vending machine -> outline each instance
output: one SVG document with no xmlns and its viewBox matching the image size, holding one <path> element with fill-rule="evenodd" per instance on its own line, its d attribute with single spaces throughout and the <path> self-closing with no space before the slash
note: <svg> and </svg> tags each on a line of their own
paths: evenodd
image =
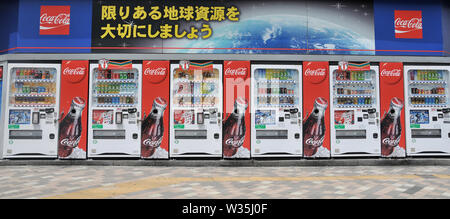
<svg viewBox="0 0 450 219">
<path fill-rule="evenodd" d="M 331 120 L 334 121 L 331 127 L 331 157 L 362 156 L 380 156 L 380 114 L 379 91 L 378 66 L 374 66 L 367 62 L 365 63 L 340 63 L 340 65 L 330 65 L 330 97 L 332 97 L 332 102 L 330 100 Z"/>
<path fill-rule="evenodd" d="M 5 158 L 57 158 L 57 152 L 58 133 L 59 107 L 59 91 L 60 77 L 59 79 L 61 64 L 15 63 L 9 63 L 7 72 L 8 78 L 6 85 L 7 87 L 5 104 L 6 108 L 4 112 L 5 120 L 3 131 L 3 143 L 4 147 L 3 154 Z"/>
<path fill-rule="evenodd" d="M 89 83 L 89 60 L 63 60 L 62 63 L 61 83 L 60 100 L 60 111 L 61 118 L 59 122 L 58 147 L 58 159 L 86 159 L 87 155 L 87 142 L 88 104 L 87 104 L 89 92 L 88 93 Z"/>
<path fill-rule="evenodd" d="M 254 64 L 251 66 L 252 78 L 252 87 L 251 91 L 252 101 L 252 106 L 251 125 L 252 123 L 251 142 L 252 147 L 251 154 L 252 157 L 271 157 L 294 156 L 302 156 L 302 91 L 301 87 L 302 81 L 302 66 L 298 64 Z"/>
<path fill-rule="evenodd" d="M 146 159 L 169 159 L 169 106 L 168 106 L 170 95 L 170 79 L 169 75 L 170 69 L 170 61 L 143 61 L 142 99 L 142 109 L 143 119 L 141 130 L 141 158 Z"/>
<path fill-rule="evenodd" d="M 140 157 L 141 123 L 141 86 L 142 64 L 132 64 L 132 61 L 118 62 L 105 60 L 101 60 L 97 63 L 90 64 L 90 69 L 91 75 L 90 80 L 89 112 L 88 153 L 88 157 L 94 158 L 105 157 Z"/>
<path fill-rule="evenodd" d="M 407 99 L 405 104 L 406 116 L 406 130 L 407 156 L 446 156 L 450 155 L 450 121 L 449 76 L 450 66 L 404 66 L 405 78 L 405 94 L 407 94 Z"/>
<path fill-rule="evenodd" d="M 170 113 L 170 157 L 222 157 L 222 64 L 216 64 L 212 62 L 204 62 L 206 63 L 182 61 L 176 64 L 171 64 L 171 87 L 170 98 L 171 102 Z"/>
</svg>

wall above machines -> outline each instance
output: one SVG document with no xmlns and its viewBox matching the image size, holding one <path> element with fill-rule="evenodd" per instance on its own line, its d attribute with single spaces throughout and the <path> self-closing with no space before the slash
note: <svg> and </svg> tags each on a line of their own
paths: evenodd
<svg viewBox="0 0 450 219">
<path fill-rule="evenodd" d="M 379 0 L 351 1 L 340 2 L 332 1 L 313 1 L 309 0 L 293 1 L 286 0 L 244 1 L 144 1 L 132 0 L 128 1 L 70 0 L 61 1 L 53 0 L 16 0 L 4 5 L 8 12 L 16 12 L 5 18 L 11 20 L 7 29 L 1 36 L 0 53 L 122 53 L 145 54 L 292 54 L 301 55 L 362 55 L 367 56 L 380 55 L 449 56 L 448 28 L 449 4 L 440 0 L 421 1 Z"/>
</svg>

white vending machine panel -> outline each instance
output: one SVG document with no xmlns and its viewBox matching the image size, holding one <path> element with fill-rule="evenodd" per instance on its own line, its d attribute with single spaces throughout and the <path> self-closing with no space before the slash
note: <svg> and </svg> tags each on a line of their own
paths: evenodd
<svg viewBox="0 0 450 219">
<path fill-rule="evenodd" d="M 222 157 L 222 121 L 221 121 L 223 109 L 222 104 L 223 93 L 222 86 L 222 64 L 213 64 L 212 69 L 208 70 L 200 69 L 189 69 L 185 70 L 181 69 L 179 64 L 171 64 L 171 86 L 170 129 L 170 157 Z"/>
<path fill-rule="evenodd" d="M 301 157 L 303 149 L 302 124 L 302 89 L 300 89 L 302 82 L 302 65 L 255 65 L 251 65 L 252 75 L 252 101 L 251 128 L 251 157 L 275 157 L 292 156 Z"/>
<path fill-rule="evenodd" d="M 331 125 L 331 157 L 374 156 L 380 156 L 381 139 L 380 132 L 380 111 L 378 66 L 370 66 L 370 70 L 364 71 L 340 71 L 337 66 L 330 66 L 330 97 L 332 98 L 330 111 L 332 124 Z"/>
<path fill-rule="evenodd" d="M 405 105 L 406 115 L 406 140 L 407 156 L 450 156 L 450 119 L 449 78 L 450 66 L 405 66 L 405 93 L 408 97 Z"/>
<path fill-rule="evenodd" d="M 113 69 L 103 70 L 99 68 L 99 64 L 90 64 L 91 73 L 90 82 L 90 93 L 88 137 L 88 157 L 96 158 L 101 157 L 140 157 L 140 139 L 141 133 L 140 129 L 141 125 L 140 117 L 141 101 L 141 84 L 142 64 L 133 64 L 131 69 Z"/>
<path fill-rule="evenodd" d="M 9 64 L 7 72 L 8 76 L 5 103 L 7 108 L 3 111 L 5 120 L 3 135 L 4 136 L 3 143 L 4 147 L 3 154 L 5 158 L 20 158 L 24 157 L 28 158 L 32 157 L 41 158 L 57 158 L 57 150 L 59 110 L 59 77 L 61 64 Z"/>
</svg>

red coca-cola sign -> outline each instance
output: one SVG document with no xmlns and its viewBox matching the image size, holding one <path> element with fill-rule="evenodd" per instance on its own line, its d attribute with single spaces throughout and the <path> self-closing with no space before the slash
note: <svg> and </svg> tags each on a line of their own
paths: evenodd
<svg viewBox="0 0 450 219">
<path fill-rule="evenodd" d="M 328 62 L 304 62 L 304 70 L 303 74 L 304 76 L 304 80 L 308 82 L 313 84 L 317 84 L 321 83 L 327 78 L 328 70 Z"/>
<path fill-rule="evenodd" d="M 88 62 L 86 61 L 81 61 L 70 60 L 66 61 L 63 61 L 62 66 L 62 71 L 63 79 L 66 80 L 71 83 L 77 83 L 81 81 L 85 78 L 88 73 Z"/>
<path fill-rule="evenodd" d="M 161 62 L 162 61 L 143 61 L 143 77 L 149 82 L 153 84 L 157 84 L 163 82 L 166 78 L 168 75 L 168 71 L 169 73 L 168 67 L 165 61 Z"/>
<path fill-rule="evenodd" d="M 235 82 L 239 82 L 240 83 L 244 81 L 248 78 L 249 72 L 249 66 L 248 68 L 245 64 L 243 65 L 244 62 L 240 61 L 228 61 L 224 66 L 224 74 L 225 78 L 232 78 L 236 80 Z M 235 79 L 240 79 L 238 80 Z"/>
<path fill-rule="evenodd" d="M 393 63 L 391 62 L 387 63 L 383 62 L 381 63 L 380 64 L 380 76 L 382 79 L 383 83 L 391 84 L 395 84 L 399 82 L 402 79 L 403 75 L 403 64 L 401 63 Z"/>
<path fill-rule="evenodd" d="M 422 15 L 421 11 L 399 10 L 395 10 L 395 17 L 394 24 L 395 34 L 395 38 L 404 38 L 417 39 L 421 39 L 423 38 L 422 25 Z"/>
<path fill-rule="evenodd" d="M 245 77 L 247 74 L 247 68 L 241 67 L 239 68 L 234 69 L 232 68 L 226 68 L 225 71 L 225 75 L 230 76 L 240 76 Z"/>
<path fill-rule="evenodd" d="M 70 35 L 70 6 L 41 6 L 40 15 L 40 35 Z"/>
</svg>

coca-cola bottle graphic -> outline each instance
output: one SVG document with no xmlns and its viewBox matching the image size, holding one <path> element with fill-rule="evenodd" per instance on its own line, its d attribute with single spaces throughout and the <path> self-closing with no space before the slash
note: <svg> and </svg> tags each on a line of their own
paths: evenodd
<svg viewBox="0 0 450 219">
<path fill-rule="evenodd" d="M 403 107 L 403 101 L 396 97 L 392 98 L 389 111 L 385 113 L 384 117 L 381 122 L 381 135 L 382 143 L 381 152 L 382 156 L 389 156 L 393 152 L 394 148 L 399 144 L 401 137 L 401 133 L 402 131 L 400 118 L 401 114 L 401 111 Z"/>
<path fill-rule="evenodd" d="M 167 104 L 166 100 L 158 96 L 154 101 L 152 106 L 152 110 L 142 123 L 142 132 L 141 149 L 141 153 L 142 157 L 147 158 L 152 156 L 155 152 L 158 147 L 160 147 L 163 138 L 164 132 L 163 117 Z"/>
<path fill-rule="evenodd" d="M 82 118 L 81 120 L 83 110 L 85 107 L 86 103 L 84 99 L 80 97 L 75 97 L 72 101 L 69 111 L 64 118 L 60 123 L 59 131 L 58 150 L 58 157 L 63 158 L 70 156 L 75 148 L 78 146 L 82 133 Z"/>
<path fill-rule="evenodd" d="M 247 99 L 239 97 L 235 100 L 234 109 L 233 111 L 226 120 L 223 127 L 223 153 L 224 157 L 231 157 L 236 154 L 240 146 L 242 146 L 245 139 L 246 128 L 245 123 L 245 112 L 247 108 L 248 104 Z"/>
<path fill-rule="evenodd" d="M 324 139 L 326 130 L 325 125 L 324 117 L 328 104 L 327 100 L 321 97 L 315 99 L 314 107 L 308 117 L 305 121 L 303 125 L 303 137 L 304 153 L 305 157 L 310 157 L 317 153 L 319 147 L 322 146 Z"/>
</svg>

